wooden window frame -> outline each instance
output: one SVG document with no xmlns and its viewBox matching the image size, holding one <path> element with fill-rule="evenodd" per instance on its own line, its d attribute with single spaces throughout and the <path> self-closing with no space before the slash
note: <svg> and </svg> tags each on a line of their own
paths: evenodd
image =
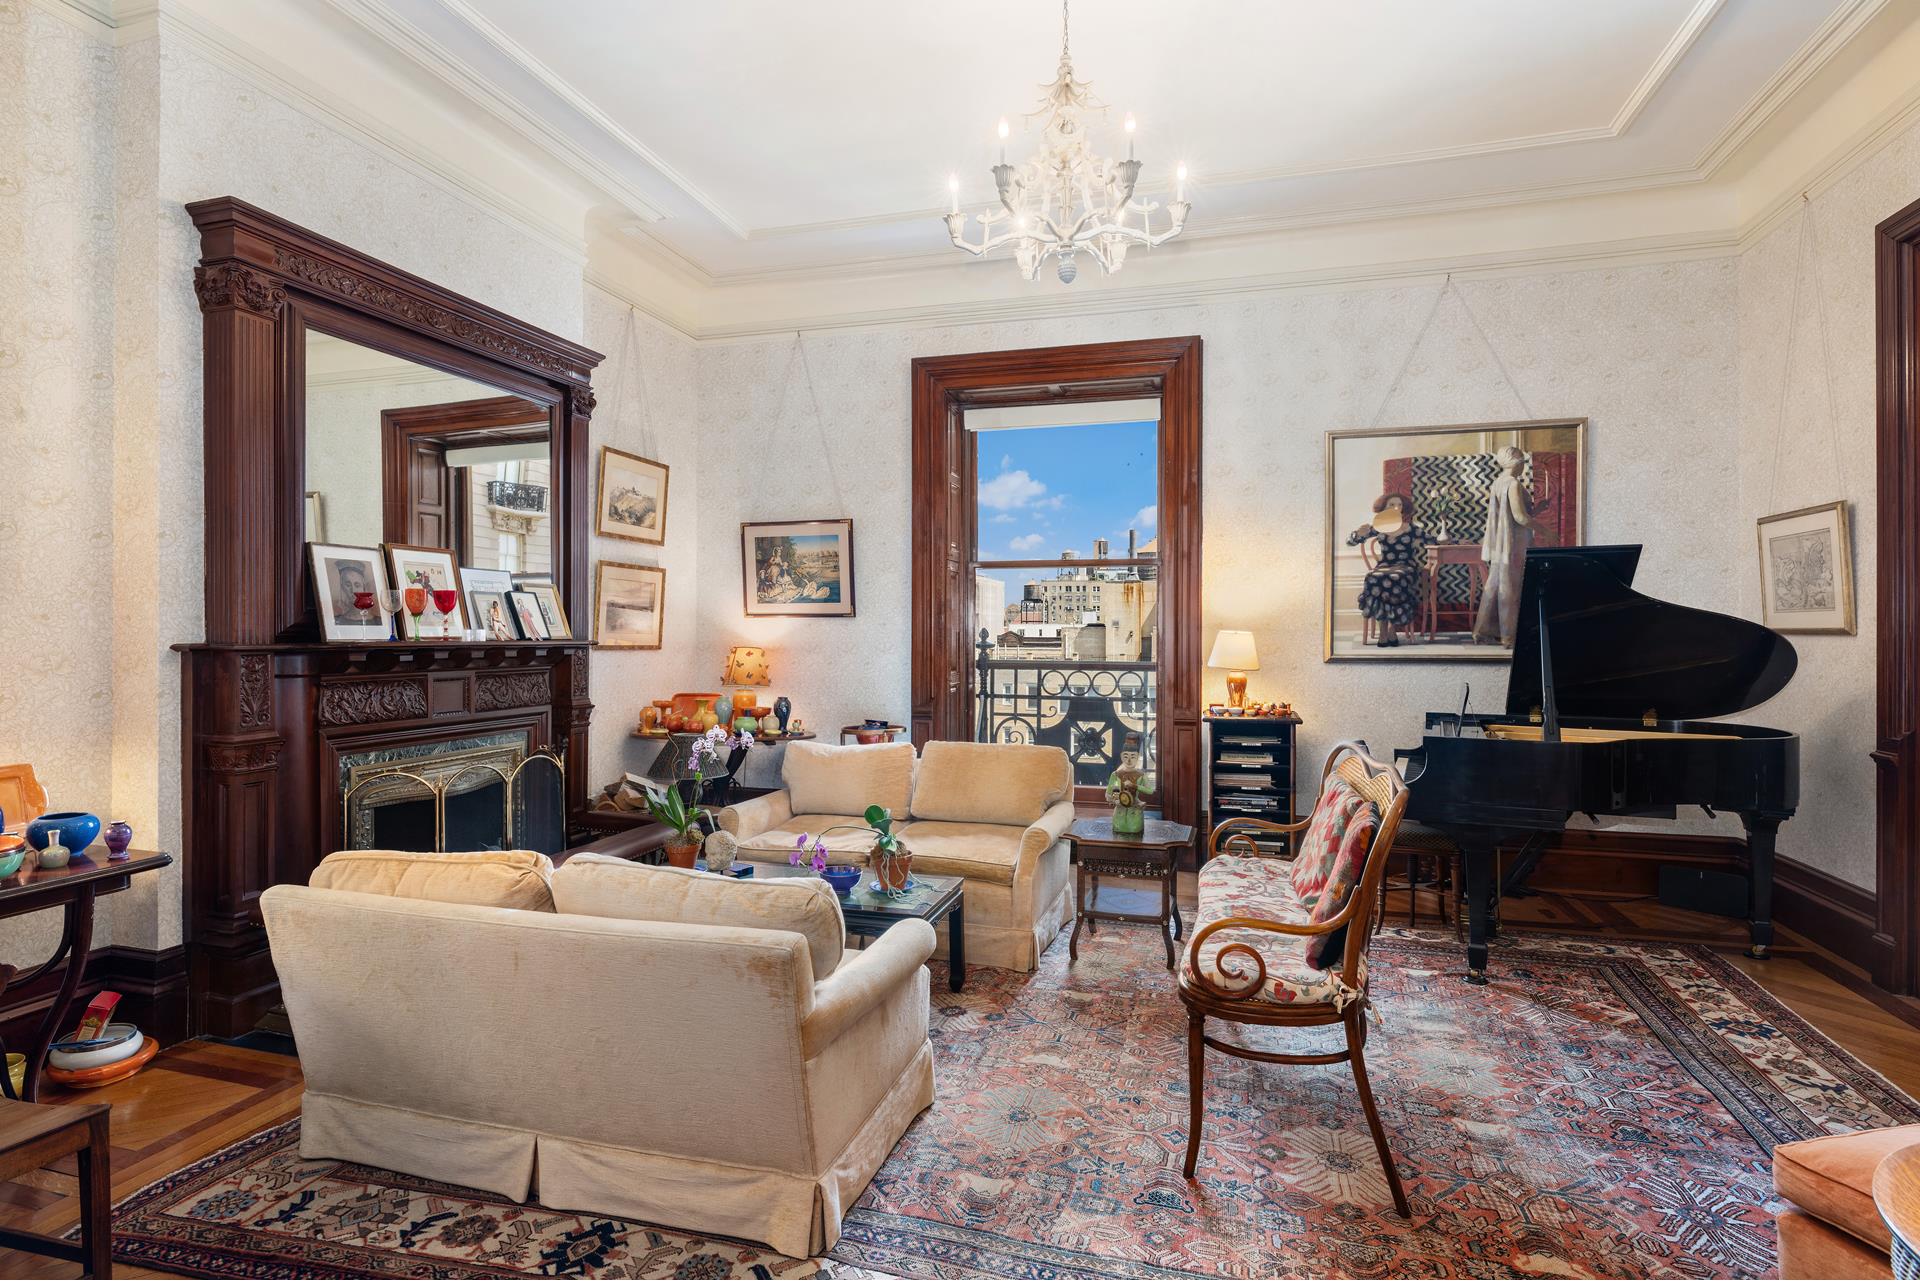
<svg viewBox="0 0 1920 1281">
<path fill-rule="evenodd" d="M 916 358 L 912 365 L 912 474 L 913 480 L 911 734 L 916 747 L 930 740 L 968 740 L 974 724 L 974 653 L 971 641 L 976 510 L 974 453 L 963 420 L 967 408 L 1157 396 L 1162 404 L 1159 432 L 1158 597 L 1162 607 L 1158 638 L 1159 686 L 1157 710 L 1162 808 L 1171 821 L 1194 824 L 1199 811 L 1200 743 L 1202 340 L 1196 336 Z"/>
</svg>

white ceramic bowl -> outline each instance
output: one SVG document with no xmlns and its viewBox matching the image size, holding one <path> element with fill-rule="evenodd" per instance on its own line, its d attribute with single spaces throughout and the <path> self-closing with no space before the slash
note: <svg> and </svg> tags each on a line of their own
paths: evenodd
<svg viewBox="0 0 1920 1281">
<path fill-rule="evenodd" d="M 97 1049 L 78 1051 L 50 1050 L 48 1060 L 50 1066 L 64 1070 L 76 1070 L 102 1066 L 118 1062 L 131 1057 L 140 1050 L 145 1036 L 132 1024 L 110 1023 L 104 1031 L 104 1035 L 126 1035 L 126 1039 Z"/>
</svg>

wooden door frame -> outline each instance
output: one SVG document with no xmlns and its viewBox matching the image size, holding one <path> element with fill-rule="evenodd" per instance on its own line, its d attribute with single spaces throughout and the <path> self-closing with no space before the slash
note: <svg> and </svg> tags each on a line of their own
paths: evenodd
<svg viewBox="0 0 1920 1281">
<path fill-rule="evenodd" d="M 1920 929 L 1914 928 L 1920 892 L 1914 859 L 1920 844 L 1920 650 L 1920 524 L 1894 516 L 1920 510 L 1920 352 L 1920 202 L 1915 202 L 1876 227 L 1877 383 L 1877 521 L 1876 716 L 1876 867 L 1877 927 L 1871 939 L 1869 969 L 1875 984 L 1899 995 L 1920 991 Z"/>
<path fill-rule="evenodd" d="M 564 463 L 550 408 L 515 394 L 498 397 L 385 409 L 381 411 L 384 540 L 391 543 L 418 543 L 411 528 L 415 496 L 412 489 L 411 453 L 414 446 L 424 441 L 447 447 L 474 447 L 544 440 L 549 444 L 549 476 L 557 476 Z M 452 550 L 462 565 L 470 560 L 467 496 L 452 490 L 448 520 L 456 534 Z"/>
<path fill-rule="evenodd" d="M 969 639 L 972 598 L 973 506 L 972 461 L 961 413 L 967 407 L 1158 394 L 1161 400 L 1158 599 L 1161 605 L 1159 727 L 1161 793 L 1168 819 L 1194 824 L 1199 808 L 1200 743 L 1202 339 L 1185 337 L 977 353 L 914 359 L 912 366 L 912 474 L 913 478 L 911 731 L 913 742 L 969 739 L 975 722 L 970 702 L 974 655 Z"/>
</svg>

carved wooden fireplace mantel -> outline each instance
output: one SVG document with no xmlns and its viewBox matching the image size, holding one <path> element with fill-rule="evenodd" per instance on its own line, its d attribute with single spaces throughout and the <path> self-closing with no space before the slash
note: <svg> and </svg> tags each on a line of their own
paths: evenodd
<svg viewBox="0 0 1920 1281">
<path fill-rule="evenodd" d="M 337 782 L 341 753 L 425 744 L 502 730 L 565 755 L 568 809 L 584 812 L 588 783 L 588 642 L 329 644 L 321 641 L 305 556 L 305 336 L 308 328 L 498 389 L 547 410 L 553 458 L 551 508 L 555 582 L 571 619 L 587 620 L 590 378 L 600 355 L 233 199 L 224 197 L 187 206 L 202 236 L 202 260 L 193 280 L 204 318 L 206 638 L 183 646 L 183 847 L 193 1032 L 225 1036 L 246 1032 L 278 998 L 258 906 L 260 892 L 275 882 L 305 881 L 319 859 L 342 843 Z"/>
</svg>

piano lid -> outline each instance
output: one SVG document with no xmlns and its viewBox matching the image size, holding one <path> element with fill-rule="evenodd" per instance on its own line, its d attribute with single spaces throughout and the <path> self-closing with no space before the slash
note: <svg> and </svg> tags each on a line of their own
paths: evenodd
<svg viewBox="0 0 1920 1281">
<path fill-rule="evenodd" d="M 1662 720 L 1706 718 L 1731 714 L 1762 703 L 1782 689 L 1797 669 L 1797 652 L 1783 636 L 1751 621 L 1654 599 L 1630 589 L 1642 548 L 1636 545 L 1530 549 L 1527 553 L 1507 698 L 1507 713 L 1524 717 L 1541 706 L 1540 603 L 1544 601 L 1558 714 L 1563 718 L 1639 718 L 1651 708 Z"/>
</svg>

